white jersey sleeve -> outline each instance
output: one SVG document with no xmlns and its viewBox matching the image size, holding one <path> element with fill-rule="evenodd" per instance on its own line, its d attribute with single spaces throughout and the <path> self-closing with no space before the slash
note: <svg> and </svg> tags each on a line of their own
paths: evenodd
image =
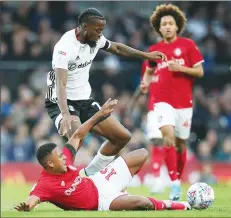
<svg viewBox="0 0 231 218">
<path fill-rule="evenodd" d="M 104 35 L 102 35 L 99 40 L 99 42 L 98 40 L 99 48 L 104 49 L 108 49 L 111 45 L 110 41 L 105 38 Z"/>
<path fill-rule="evenodd" d="M 63 69 L 68 70 L 68 64 L 70 60 L 70 56 L 69 52 L 70 53 L 67 48 L 65 48 L 58 43 L 60 42 L 58 42 L 55 47 L 53 52 L 53 56 L 52 63 L 53 69 L 58 68 L 59 68 Z"/>
</svg>

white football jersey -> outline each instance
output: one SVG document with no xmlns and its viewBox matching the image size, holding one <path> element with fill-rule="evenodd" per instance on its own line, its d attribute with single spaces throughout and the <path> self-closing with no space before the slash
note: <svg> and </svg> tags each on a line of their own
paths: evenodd
<svg viewBox="0 0 231 218">
<path fill-rule="evenodd" d="M 56 44 L 54 48 L 52 62 L 52 66 L 53 70 L 48 73 L 47 78 L 47 82 L 48 90 L 46 98 L 53 102 L 57 102 L 56 89 L 55 68 L 59 68 L 68 70 L 66 89 L 67 99 L 72 100 L 85 100 L 90 98 L 91 92 L 91 87 L 89 83 L 89 71 L 93 61 L 97 53 L 100 48 L 107 49 L 110 47 L 110 42 L 102 35 L 98 41 L 96 47 L 92 48 L 87 44 L 83 44 L 77 39 L 75 29 L 74 29 L 65 33 Z"/>
</svg>

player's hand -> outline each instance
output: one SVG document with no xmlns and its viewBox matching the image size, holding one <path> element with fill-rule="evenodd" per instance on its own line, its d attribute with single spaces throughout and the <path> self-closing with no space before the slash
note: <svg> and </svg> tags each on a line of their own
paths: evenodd
<svg viewBox="0 0 231 218">
<path fill-rule="evenodd" d="M 114 99 L 116 100 L 111 100 L 111 98 L 109 98 L 104 104 L 101 108 L 99 112 L 100 112 L 100 116 L 102 116 L 102 117 L 110 115 L 114 110 L 115 105 L 118 103 L 118 100 Z"/>
<path fill-rule="evenodd" d="M 72 121 L 73 122 L 78 122 L 78 120 L 76 120 L 75 116 L 69 115 L 71 114 L 66 114 L 65 116 L 64 114 L 61 123 L 62 121 L 62 125 L 60 125 L 59 134 L 62 136 L 68 135 L 67 134 L 71 128 Z"/>
<path fill-rule="evenodd" d="M 147 84 L 142 80 L 140 85 L 140 89 L 143 94 L 144 92 L 144 94 L 148 92 L 148 86 L 149 88 L 148 84 Z"/>
<path fill-rule="evenodd" d="M 148 55 L 147 59 L 150 60 L 158 60 L 167 61 L 167 58 L 165 54 L 161 52 L 157 51 L 155 51 L 147 53 Z"/>
<path fill-rule="evenodd" d="M 21 212 L 22 211 L 30 211 L 30 207 L 28 203 L 23 202 L 14 207 L 14 209 L 15 209 Z"/>
<path fill-rule="evenodd" d="M 173 60 L 169 61 L 168 62 L 168 70 L 174 72 L 181 72 L 181 65 L 175 61 Z"/>
</svg>

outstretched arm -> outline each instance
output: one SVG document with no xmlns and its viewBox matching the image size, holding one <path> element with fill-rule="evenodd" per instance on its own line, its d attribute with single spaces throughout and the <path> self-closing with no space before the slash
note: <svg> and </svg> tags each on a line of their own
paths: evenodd
<svg viewBox="0 0 231 218">
<path fill-rule="evenodd" d="M 32 210 L 36 205 L 40 203 L 40 201 L 38 197 L 33 195 L 31 196 L 29 196 L 26 202 L 23 202 L 14 207 L 16 210 L 21 211 L 27 211 L 27 212 Z"/>
<path fill-rule="evenodd" d="M 157 51 L 150 52 L 146 52 L 140 51 L 136 49 L 130 47 L 121 43 L 113 42 L 111 42 L 111 46 L 105 51 L 107 51 L 111 53 L 119 56 L 130 57 L 137 58 L 141 58 L 151 60 L 156 60 L 160 59 L 162 60 L 166 60 L 166 56 L 162 53 Z"/>
<path fill-rule="evenodd" d="M 114 107 L 117 103 L 119 101 L 110 99 L 106 101 L 106 102 L 98 112 L 84 123 L 77 129 L 67 143 L 68 144 L 72 145 L 78 151 L 80 148 L 80 142 L 86 135 L 90 130 L 100 119 L 109 115 L 114 111 Z"/>
</svg>

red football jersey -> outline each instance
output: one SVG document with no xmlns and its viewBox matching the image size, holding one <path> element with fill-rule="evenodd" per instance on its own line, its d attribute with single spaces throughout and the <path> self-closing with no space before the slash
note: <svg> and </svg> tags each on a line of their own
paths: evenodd
<svg viewBox="0 0 231 218">
<path fill-rule="evenodd" d="M 149 88 L 148 97 L 148 101 L 147 105 L 148 111 L 154 110 L 153 109 L 153 105 L 155 102 L 156 89 L 158 89 L 158 78 L 159 78 L 156 72 L 157 71 L 155 71 L 152 76 L 152 78 Z M 145 60 L 142 65 L 141 74 L 142 79 L 144 75 L 144 73 L 145 72 L 147 65 L 148 67 L 148 62 L 149 61 Z"/>
<path fill-rule="evenodd" d="M 72 155 L 68 148 L 64 147 L 63 152 L 67 159 L 68 171 L 61 175 L 57 175 L 51 174 L 45 171 L 42 172 L 38 181 L 34 186 L 31 191 L 30 195 L 34 195 L 40 198 L 40 202 L 49 202 L 65 210 L 98 210 L 98 191 L 93 182 L 88 178 L 81 178 L 79 175 L 79 169 L 73 166 Z"/>
<path fill-rule="evenodd" d="M 168 70 L 168 63 L 165 61 L 157 60 L 155 64 L 157 65 L 156 70 L 159 77 L 158 88 L 156 91 L 155 99 L 155 103 L 160 102 L 165 102 L 171 104 L 175 108 L 188 108 L 192 107 L 192 102 L 193 98 L 192 93 L 194 78 L 193 77 L 181 72 L 172 72 Z M 180 64 L 188 67 L 192 67 L 197 65 L 203 62 L 203 58 L 201 53 L 197 47 L 193 40 L 189 39 L 190 38 L 177 37 L 177 39 L 171 43 L 168 44 L 162 41 L 150 47 L 148 51 L 159 51 L 164 53 L 167 57 L 168 61 L 174 59 Z M 153 67 L 153 63 L 149 61 L 148 64 L 149 67 Z"/>
</svg>

